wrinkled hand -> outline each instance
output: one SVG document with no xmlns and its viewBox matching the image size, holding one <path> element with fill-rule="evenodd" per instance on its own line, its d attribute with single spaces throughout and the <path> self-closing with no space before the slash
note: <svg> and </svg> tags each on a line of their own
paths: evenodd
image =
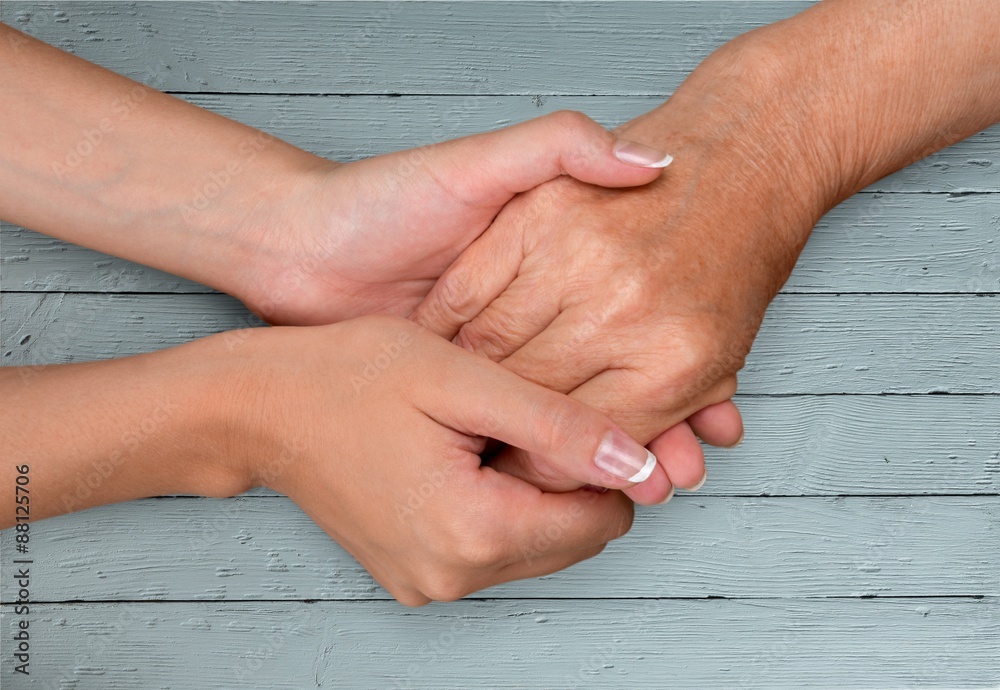
<svg viewBox="0 0 1000 690">
<path fill-rule="evenodd" d="M 242 285 L 229 290 L 271 323 L 290 325 L 317 325 L 373 313 L 408 315 L 449 265 L 487 228 L 503 206 L 517 194 L 565 174 L 600 186 L 623 187 L 645 184 L 656 178 L 669 159 L 657 151 L 618 141 L 613 135 L 582 114 L 563 111 L 502 130 L 341 165 L 319 161 L 297 184 L 291 198 L 277 209 L 277 218 L 264 222 L 245 242 L 261 260 Z"/>
<path fill-rule="evenodd" d="M 671 160 L 661 152 L 614 136 L 580 113 L 560 112 L 507 129 L 340 166 L 321 164 L 298 187 L 298 193 L 279 209 L 284 214 L 249 241 L 252 253 L 262 258 L 244 289 L 227 289 L 272 323 L 295 325 L 323 324 L 370 313 L 407 315 L 417 306 L 448 267 L 489 226 L 503 207 L 519 193 L 556 178 L 574 178 L 612 188 L 650 183 Z M 692 421 L 705 429 L 720 428 L 720 433 L 705 432 L 702 437 L 709 442 L 735 440 L 731 429 L 741 423 L 732 405 L 700 412 Z M 700 447 L 683 424 L 672 435 L 687 442 L 687 453 L 700 453 Z M 651 481 L 654 487 L 664 483 L 659 475 Z"/>
<path fill-rule="evenodd" d="M 696 488 L 705 476 L 703 455 L 694 434 L 716 445 L 734 445 L 742 436 L 742 422 L 730 398 L 767 304 L 784 278 L 756 273 L 748 243 L 739 241 L 743 226 L 758 222 L 764 209 L 739 191 L 730 161 L 698 155 L 688 146 L 659 180 L 639 190 L 607 191 L 566 179 L 549 182 L 509 204 L 490 228 L 447 271 L 412 318 L 444 337 L 500 363 L 527 379 L 570 395 L 608 414 L 640 442 L 648 442 L 663 466 L 651 479 L 627 492 L 638 503 L 654 503 L 669 497 L 673 487 Z M 549 490 L 571 489 L 578 484 L 541 459 L 509 451 L 494 464 Z M 710 239 L 722 229 L 730 239 Z"/>
<path fill-rule="evenodd" d="M 324 327 L 251 329 L 231 356 L 244 370 L 233 397 L 243 406 L 249 440 L 249 482 L 285 493 L 362 564 L 397 600 L 412 605 L 455 598 L 506 581 L 548 574 L 599 553 L 608 542 L 623 535 L 631 526 L 633 504 L 618 491 L 599 493 L 588 488 L 566 493 L 545 493 L 524 481 L 480 464 L 486 436 L 533 452 L 581 482 L 617 489 L 628 487 L 637 467 L 654 467 L 655 459 L 603 415 L 570 398 L 525 381 L 500 366 L 457 347 L 407 320 L 375 315 Z"/>
</svg>

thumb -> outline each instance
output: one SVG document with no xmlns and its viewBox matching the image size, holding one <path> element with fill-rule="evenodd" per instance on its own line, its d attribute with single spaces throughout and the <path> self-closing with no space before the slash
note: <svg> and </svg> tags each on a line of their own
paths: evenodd
<svg viewBox="0 0 1000 690">
<path fill-rule="evenodd" d="M 462 350 L 463 374 L 454 376 L 445 390 L 439 389 L 431 413 L 434 418 L 466 434 L 489 437 L 521 449 L 546 462 L 547 472 L 576 482 L 614 489 L 627 489 L 649 479 L 657 465 L 656 457 L 601 413 L 575 400 L 520 378 L 500 365 Z M 454 363 L 448 369 L 457 373 Z"/>
<path fill-rule="evenodd" d="M 439 144 L 435 153 L 453 164 L 446 167 L 449 186 L 463 198 L 476 200 L 481 203 L 504 203 L 515 195 L 565 174 L 587 183 L 608 187 L 630 187 L 651 183 L 673 159 L 666 153 L 642 144 L 619 139 L 584 114 L 573 111 L 560 111 L 507 128 Z M 470 174 L 469 161 L 477 161 L 475 174 Z"/>
</svg>

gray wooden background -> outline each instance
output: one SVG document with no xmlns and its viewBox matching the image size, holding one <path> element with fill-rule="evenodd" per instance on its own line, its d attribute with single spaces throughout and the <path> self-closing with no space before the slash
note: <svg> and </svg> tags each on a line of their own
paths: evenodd
<svg viewBox="0 0 1000 690">
<path fill-rule="evenodd" d="M 1000 686 L 1000 240 L 1000 129 L 993 128 L 884 180 L 832 211 L 820 224 L 789 284 L 775 302 L 741 379 L 748 440 L 735 451 L 708 451 L 709 483 L 698 495 L 680 495 L 667 507 L 639 511 L 633 532 L 594 560 L 553 576 L 499 587 L 459 602 L 409 610 L 388 599 L 359 566 L 283 497 L 259 491 L 229 501 L 175 496 L 103 508 L 38 523 L 33 530 L 32 682 L 10 675 L 9 623 L 2 627 L 3 687 L 86 688 L 805 687 Z M 714 48 L 746 29 L 789 16 L 809 4 L 784 0 L 526 3 L 32 3 L 1 0 L 1 20 L 90 60 L 331 157 L 347 160 L 509 124 L 560 108 L 580 109 L 611 126 L 656 105 Z M 240 304 L 207 288 L 9 226 L 2 227 L 2 363 L 12 365 L 106 358 L 157 349 L 248 322 Z M 12 533 L 2 533 L 5 612 L 10 613 Z"/>
</svg>

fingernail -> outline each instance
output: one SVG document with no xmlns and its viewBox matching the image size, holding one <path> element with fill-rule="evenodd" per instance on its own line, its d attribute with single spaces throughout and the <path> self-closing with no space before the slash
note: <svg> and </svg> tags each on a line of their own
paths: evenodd
<svg viewBox="0 0 1000 690">
<path fill-rule="evenodd" d="M 621 161 L 628 164 L 648 168 L 666 168 L 673 160 L 672 156 L 654 148 L 638 143 L 619 139 L 613 146 L 614 155 Z"/>
<path fill-rule="evenodd" d="M 665 504 L 671 500 L 674 496 L 675 490 L 672 484 L 669 492 L 665 498 L 660 503 L 660 505 Z"/>
<path fill-rule="evenodd" d="M 690 492 L 696 492 L 700 490 L 704 485 L 707 479 L 707 470 L 701 480 L 694 486 L 689 489 Z"/>
<path fill-rule="evenodd" d="M 595 465 L 603 471 L 613 476 L 635 483 L 640 483 L 649 477 L 656 465 L 657 460 L 654 455 L 623 432 L 616 429 L 608 432 L 600 444 L 594 459 Z"/>
</svg>

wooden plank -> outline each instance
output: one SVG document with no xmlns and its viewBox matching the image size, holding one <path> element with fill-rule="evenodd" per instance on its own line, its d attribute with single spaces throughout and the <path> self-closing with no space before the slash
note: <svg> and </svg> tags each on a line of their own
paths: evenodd
<svg viewBox="0 0 1000 690">
<path fill-rule="evenodd" d="M 19 3 L 13 8 L 12 25 L 67 50 L 161 89 L 191 92 L 515 94 L 666 94 L 716 47 L 746 30 L 791 16 L 813 3 L 771 0 L 756 2 L 701 2 L 686 0 L 661 2 L 533 2 L 419 3 L 393 2 L 281 3 L 128 3 L 105 2 Z"/>
<path fill-rule="evenodd" d="M 1000 596 L 1000 499 L 996 496 L 966 497 L 726 498 L 683 494 L 666 506 L 640 510 L 631 534 L 611 544 L 601 556 L 545 578 L 515 582 L 488 590 L 484 596 L 505 598 L 544 597 L 626 598 L 633 597 L 725 597 Z M 239 497 L 234 499 L 162 498 L 104 507 L 33 524 L 30 553 L 38 566 L 31 590 L 35 602 L 125 600 L 377 599 L 388 597 L 354 560 L 284 497 Z M 13 532 L 0 533 L 5 553 L 13 553 Z M 5 597 L 12 596 L 14 581 L 7 577 Z"/>
<path fill-rule="evenodd" d="M 737 399 L 745 421 L 746 440 L 736 449 L 705 449 L 709 480 L 701 492 L 707 495 L 739 495 L 946 494 L 999 493 L 1000 485 L 1000 396 L 810 396 L 769 398 L 741 397 Z"/>
<path fill-rule="evenodd" d="M 789 295 L 781 295 L 774 301 L 741 376 L 741 391 L 750 394 L 893 393 L 997 393 L 1000 376 L 997 335 L 1000 330 L 1000 295 Z M 3 325 L 2 362 L 10 366 L 94 360 L 160 349 L 212 333 L 259 323 L 234 299 L 221 294 L 137 295 L 67 293 L 3 293 L 0 297 L 0 321 Z"/>
<path fill-rule="evenodd" d="M 214 94 L 190 94 L 180 96 L 192 103 L 263 130 L 314 153 L 340 161 L 348 161 L 499 128 L 562 109 L 581 110 L 610 129 L 657 106 L 664 100 L 664 96 L 538 96 L 422 95 L 397 97 L 377 96 L 313 96 Z M 1000 125 L 971 137 L 871 186 L 869 191 L 1000 191 L 1000 149 Z"/>
<path fill-rule="evenodd" d="M 709 496 L 798 496 L 995 495 L 1000 492 L 1000 428 L 995 424 L 1000 415 L 1000 396 L 838 396 L 736 397 L 744 419 L 747 436 L 743 444 L 735 449 L 705 448 L 710 480 L 699 494 Z M 266 489 L 255 489 L 247 495 L 277 496 Z"/>
<path fill-rule="evenodd" d="M 48 605 L 31 608 L 32 679 L 49 687 L 112 690 L 161 687 L 248 687 L 297 689 L 308 687 L 435 688 L 507 687 L 530 688 L 642 688 L 697 687 L 784 688 L 995 687 L 1000 681 L 996 650 L 1000 640 L 1000 605 L 996 600 L 938 599 L 895 600 L 715 601 L 466 601 L 409 610 L 392 603 L 252 603 Z M 7 649 L 19 618 L 8 614 L 2 646 Z M 12 688 L 36 686 L 8 674 Z"/>
<path fill-rule="evenodd" d="M 400 96 L 309 97 L 229 94 L 225 95 L 192 94 L 181 96 L 195 104 L 269 132 L 296 145 L 329 158 L 346 161 L 495 129 L 562 109 L 580 110 L 610 129 L 657 106 L 666 98 L 662 95 L 606 96 L 475 96 Z M 977 134 L 871 186 L 869 191 L 1000 191 L 1000 125 Z"/>
<path fill-rule="evenodd" d="M 705 448 L 709 479 L 699 496 L 830 496 L 853 495 L 875 496 L 926 495 L 998 495 L 1000 485 L 1000 396 L 838 396 L 736 397 L 743 416 L 747 435 L 742 445 L 735 449 Z M 273 492 L 257 488 L 247 495 L 274 496 Z"/>
<path fill-rule="evenodd" d="M 859 194 L 832 210 L 818 225 L 784 291 L 789 292 L 1000 292 L 1000 194 L 949 197 L 943 194 Z M 210 292 L 209 288 L 144 266 L 105 255 L 9 225 L 0 225 L 0 289 L 21 291 Z"/>
</svg>

